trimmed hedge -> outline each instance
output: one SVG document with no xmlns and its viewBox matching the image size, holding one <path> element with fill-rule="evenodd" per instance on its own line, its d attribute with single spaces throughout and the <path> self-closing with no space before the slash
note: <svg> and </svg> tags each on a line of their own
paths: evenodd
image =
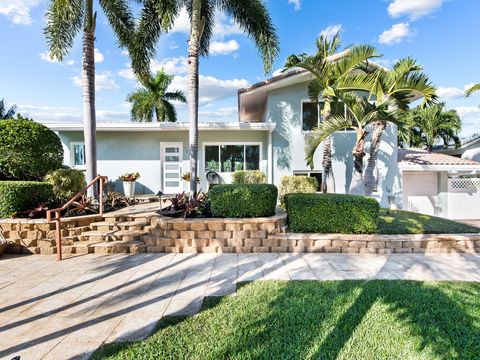
<svg viewBox="0 0 480 360">
<path fill-rule="evenodd" d="M 238 170 L 240 171 L 235 171 L 232 175 L 232 183 L 235 184 L 263 184 L 267 182 L 267 178 L 264 172 L 263 172 L 259 170 Z"/>
<path fill-rule="evenodd" d="M 210 200 L 212 215 L 215 217 L 221 217 L 244 218 L 273 216 L 275 213 L 278 191 L 276 185 L 266 184 L 228 184 L 224 185 L 218 185 L 211 189 L 208 194 Z"/>
<path fill-rule="evenodd" d="M 52 185 L 44 182 L 26 181 L 0 181 L 0 217 L 10 217 L 14 215 L 18 212 L 29 210 L 43 202 L 49 202 L 53 197 L 53 189 Z"/>
<path fill-rule="evenodd" d="M 48 172 L 60 168 L 62 164 L 64 154 L 61 142 L 59 138 L 54 132 L 44 125 L 27 119 L 16 119 L 12 120 L 4 120 L 0 121 L 0 180 L 41 181 Z"/>
<path fill-rule="evenodd" d="M 374 199 L 362 196 L 349 195 L 345 194 L 288 194 L 285 199 L 289 225 L 289 231 L 297 233 L 343 233 L 350 234 L 375 233 L 377 230 L 377 225 L 380 207 L 378 202 Z"/>
<path fill-rule="evenodd" d="M 285 210 L 285 200 L 284 202 L 285 195 L 295 193 L 317 193 L 318 183 L 317 179 L 313 177 L 303 176 L 285 176 L 281 178 L 280 187 L 279 185 L 280 207 Z"/>
<path fill-rule="evenodd" d="M 76 169 L 66 168 L 62 168 L 50 172 L 46 175 L 44 181 L 52 185 L 54 194 L 56 199 L 57 200 L 62 203 L 69 201 L 72 197 L 86 186 L 86 182 L 85 177 L 82 171 Z"/>
</svg>

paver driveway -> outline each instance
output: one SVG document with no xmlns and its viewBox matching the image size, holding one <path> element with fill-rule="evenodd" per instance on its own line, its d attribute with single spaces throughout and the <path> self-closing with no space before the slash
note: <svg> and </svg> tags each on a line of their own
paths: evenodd
<svg viewBox="0 0 480 360">
<path fill-rule="evenodd" d="M 53 257 L 40 256 L 18 257 L 5 257 L 0 260 L 0 358 L 10 359 L 18 354 L 23 359 L 77 359 L 86 358 L 104 342 L 143 339 L 153 331 L 157 322 L 162 316 L 177 314 L 192 314 L 199 312 L 204 296 L 219 296 L 234 293 L 237 281 L 269 279 L 300 280 L 383 279 L 451 280 L 480 281 L 480 255 L 450 254 L 430 256 L 413 254 L 404 255 L 291 254 L 140 254 L 136 255 L 89 255 L 74 257 L 57 263 Z"/>
</svg>

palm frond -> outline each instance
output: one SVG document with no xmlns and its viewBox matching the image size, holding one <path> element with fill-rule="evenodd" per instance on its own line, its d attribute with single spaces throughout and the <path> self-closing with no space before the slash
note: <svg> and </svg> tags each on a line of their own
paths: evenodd
<svg viewBox="0 0 480 360">
<path fill-rule="evenodd" d="M 377 51 L 375 47 L 370 45 L 358 45 L 354 46 L 347 50 L 347 53 L 336 62 L 336 71 L 338 77 L 346 76 L 363 64 L 369 60 L 381 56 Z"/>
<path fill-rule="evenodd" d="M 119 42 L 120 46 L 127 48 L 134 41 L 133 37 L 135 30 L 135 24 L 133 14 L 126 0 L 99 0 L 100 5 L 102 8 Z"/>
<path fill-rule="evenodd" d="M 82 28 L 85 15 L 84 0 L 52 0 L 45 16 L 45 21 L 44 34 L 46 38 L 49 54 L 51 58 L 59 61 L 63 61 L 65 57 L 69 52 L 76 36 Z"/>
<path fill-rule="evenodd" d="M 178 91 L 168 92 L 164 94 L 164 99 L 171 101 L 177 101 L 183 103 L 187 103 L 187 100 L 185 94 L 180 90 L 176 90 Z"/>
<path fill-rule="evenodd" d="M 474 85 L 473 86 L 466 90 L 465 95 L 468 97 L 475 92 L 480 91 L 480 83 L 478 83 Z"/>
</svg>

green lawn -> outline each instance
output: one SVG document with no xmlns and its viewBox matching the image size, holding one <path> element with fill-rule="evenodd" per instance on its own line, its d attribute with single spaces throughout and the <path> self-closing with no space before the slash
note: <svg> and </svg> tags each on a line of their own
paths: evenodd
<svg viewBox="0 0 480 360">
<path fill-rule="evenodd" d="M 428 283 L 405 281 L 379 281 L 333 281 L 329 282 L 303 281 L 280 282 L 276 281 L 247 283 L 239 288 L 237 296 L 207 299 L 200 314 L 192 317 L 167 318 L 160 322 L 158 331 L 144 342 L 107 345 L 93 354 L 93 359 L 455 359 L 478 359 L 480 355 L 480 284 L 456 282 Z"/>
<path fill-rule="evenodd" d="M 411 212 L 399 210 L 390 210 L 388 214 L 386 209 L 381 209 L 378 225 L 378 232 L 382 234 L 419 234 L 423 233 L 427 234 L 440 233 L 475 233 L 480 232 L 480 228 L 437 217 Z"/>
</svg>

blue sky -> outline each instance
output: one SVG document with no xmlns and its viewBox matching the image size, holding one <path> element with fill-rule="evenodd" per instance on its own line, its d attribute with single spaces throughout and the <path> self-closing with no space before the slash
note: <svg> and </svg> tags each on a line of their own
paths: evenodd
<svg viewBox="0 0 480 360">
<path fill-rule="evenodd" d="M 322 31 L 330 33 L 338 29 L 342 31 L 344 45 L 367 43 L 375 45 L 384 56 L 380 61 L 388 67 L 397 59 L 412 56 L 418 60 L 439 90 L 439 94 L 448 107 L 457 109 L 464 122 L 463 136 L 467 136 L 480 130 L 480 95 L 465 99 L 462 94 L 467 85 L 480 80 L 478 61 L 480 54 L 479 20 L 480 0 L 266 0 L 280 39 L 281 52 L 274 69 L 280 69 L 289 54 L 302 52 L 313 53 L 315 39 Z M 79 35 L 65 63 L 56 63 L 49 60 L 43 32 L 43 16 L 48 2 L 44 0 L 0 0 L 0 31 L 2 38 L 0 97 L 4 97 L 9 104 L 17 104 L 20 112 L 42 122 L 81 122 L 81 39 Z M 254 45 L 225 14 L 218 13 L 210 57 L 201 59 L 200 116 L 202 121 L 236 121 L 237 89 L 264 79 L 263 67 Z M 116 45 L 115 39 L 98 5 L 99 14 L 96 37 L 97 97 L 97 121 L 129 121 L 129 109 L 124 97 L 137 86 L 129 67 L 129 59 Z M 172 87 L 186 91 L 186 71 L 185 58 L 189 26 L 186 14 L 182 12 L 170 34 L 161 37 L 156 60 L 152 65 L 153 69 L 163 68 L 176 76 Z M 180 121 L 187 121 L 186 106 L 178 106 Z"/>
</svg>

